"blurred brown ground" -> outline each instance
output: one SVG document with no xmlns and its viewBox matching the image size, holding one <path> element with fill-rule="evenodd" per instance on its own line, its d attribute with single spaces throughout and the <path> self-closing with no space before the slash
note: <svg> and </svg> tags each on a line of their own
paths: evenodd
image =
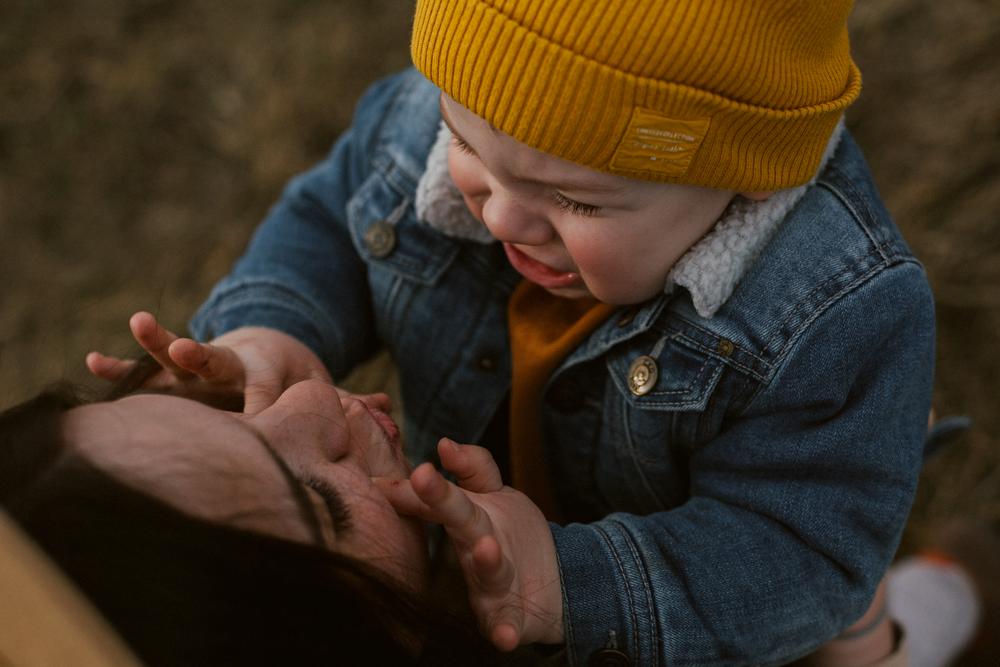
<svg viewBox="0 0 1000 667">
<path fill-rule="evenodd" d="M 62 377 L 93 386 L 81 362 L 90 349 L 131 354 L 126 318 L 136 309 L 150 309 L 178 330 L 237 255 L 287 178 L 319 159 L 348 122 L 355 100 L 370 81 L 407 65 L 410 0 L 257 0 L 251 4 L 199 0 L 8 0 L 0 3 L 0 405 L 10 405 Z M 936 404 L 940 413 L 971 414 L 976 427 L 927 466 L 904 550 L 931 519 L 957 514 L 976 516 L 1000 526 L 1000 411 L 997 407 L 1000 258 L 1000 4 L 993 0 L 864 0 L 853 16 L 854 51 L 865 77 L 866 90 L 847 118 L 868 156 L 889 207 L 929 273 L 938 299 L 939 344 Z M 352 380 L 358 388 L 378 388 L 391 381 L 391 369 L 383 358 Z"/>
</svg>

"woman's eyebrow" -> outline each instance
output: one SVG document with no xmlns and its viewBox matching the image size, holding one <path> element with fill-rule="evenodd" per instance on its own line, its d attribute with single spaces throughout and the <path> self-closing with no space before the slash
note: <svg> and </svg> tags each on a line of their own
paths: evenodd
<svg viewBox="0 0 1000 667">
<path fill-rule="evenodd" d="M 328 546 L 324 538 L 320 520 L 304 486 L 293 473 L 286 463 L 271 446 L 263 435 L 250 425 L 238 420 L 236 421 L 249 431 L 253 435 L 276 465 L 287 483 L 293 498 L 298 507 L 302 518 L 308 527 L 314 542 L 320 546 Z"/>
</svg>

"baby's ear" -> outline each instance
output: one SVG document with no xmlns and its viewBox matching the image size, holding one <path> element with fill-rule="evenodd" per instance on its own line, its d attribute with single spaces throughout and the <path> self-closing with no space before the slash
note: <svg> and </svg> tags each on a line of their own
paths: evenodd
<svg viewBox="0 0 1000 667">
<path fill-rule="evenodd" d="M 753 201 L 764 201 L 771 197 L 775 191 L 761 191 L 757 192 L 744 192 L 738 193 L 743 197 Z"/>
</svg>

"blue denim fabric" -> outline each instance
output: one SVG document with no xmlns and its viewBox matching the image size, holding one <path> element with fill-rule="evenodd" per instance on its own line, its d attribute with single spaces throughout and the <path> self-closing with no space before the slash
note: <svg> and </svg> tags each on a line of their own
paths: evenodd
<svg viewBox="0 0 1000 667">
<path fill-rule="evenodd" d="M 568 658 L 576 665 L 607 644 L 610 631 L 634 665 L 721 665 L 780 664 L 805 654 L 839 633 L 863 612 L 897 545 L 915 490 L 931 393 L 934 328 L 933 302 L 926 278 L 884 210 L 856 144 L 846 135 L 832 161 L 785 221 L 723 308 L 711 320 L 698 316 L 684 290 L 624 310 L 596 330 L 556 371 L 546 387 L 543 410 L 548 457 L 559 501 L 574 523 L 552 527 L 561 568 Z M 439 123 L 437 89 L 410 70 L 375 85 L 360 103 L 354 123 L 324 162 L 292 181 L 229 276 L 220 282 L 190 325 L 203 340 L 247 324 L 275 327 L 303 339 L 339 378 L 382 346 L 388 347 L 400 373 L 408 450 L 416 461 L 431 458 L 439 436 L 477 443 L 510 387 L 510 363 L 505 306 L 519 278 L 499 247 L 448 238 L 415 218 L 413 196 Z M 654 391 L 637 398 L 627 389 L 628 366 L 643 353 L 655 356 L 660 373 Z M 376 258 L 365 243 L 365 232 L 382 220 L 392 224 L 398 241 L 391 255 Z"/>
</svg>

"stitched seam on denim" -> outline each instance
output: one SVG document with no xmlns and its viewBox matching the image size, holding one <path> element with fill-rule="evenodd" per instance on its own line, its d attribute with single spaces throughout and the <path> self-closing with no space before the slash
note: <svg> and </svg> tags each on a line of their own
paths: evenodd
<svg viewBox="0 0 1000 667">
<path fill-rule="evenodd" d="M 576 664 L 575 643 L 575 635 L 572 614 L 563 613 L 565 642 L 570 660 L 570 664 Z M 556 550 L 557 563 L 557 567 L 561 588 L 561 599 L 565 609 L 569 608 L 566 583 L 558 547 Z"/>
<path fill-rule="evenodd" d="M 418 180 L 414 180 L 411 176 L 388 151 L 383 150 L 383 166 L 375 168 L 382 176 L 391 189 L 401 196 L 413 200 Z"/>
<path fill-rule="evenodd" d="M 598 524 L 593 527 L 605 541 L 618 567 L 618 572 L 626 590 L 628 601 L 628 610 L 632 625 L 632 630 L 629 634 L 633 636 L 632 656 L 638 656 L 638 623 L 634 601 L 635 597 L 632 590 L 632 583 L 623 566 L 621 558 L 609 533 Z M 619 531 L 622 535 L 622 539 L 628 547 L 630 540 L 622 525 Z M 617 523 L 610 520 L 609 523 Z"/>
<path fill-rule="evenodd" d="M 680 326 L 667 322 L 661 327 L 663 332 L 680 341 L 689 342 L 689 347 L 694 347 L 709 354 L 723 362 L 747 373 L 762 381 L 766 378 L 766 374 L 762 374 L 743 363 L 731 357 L 723 357 L 717 354 L 714 349 L 709 348 L 702 343 L 692 339 L 684 333 Z M 673 317 L 684 325 L 702 333 L 708 338 L 719 340 L 723 338 L 716 332 L 706 328 L 686 318 L 674 313 Z M 741 346 L 734 344 L 741 355 L 749 357 L 770 371 L 771 364 L 765 359 L 746 347 Z"/>
<path fill-rule="evenodd" d="M 270 305 L 296 314 L 301 319 L 307 319 L 314 324 L 318 320 L 324 322 L 324 330 L 333 330 L 333 321 L 326 316 L 322 308 L 300 292 L 282 283 L 266 279 L 254 278 L 256 279 L 242 279 L 227 286 L 212 298 L 213 303 L 209 312 L 224 313 L 240 306 L 262 304 Z M 304 313 L 288 306 L 288 302 L 296 302 L 307 307 L 308 313 Z"/>
<path fill-rule="evenodd" d="M 438 280 L 460 249 L 456 246 L 451 247 L 451 255 L 438 255 L 422 258 L 411 258 L 401 253 L 395 252 L 385 259 L 374 258 L 361 249 L 364 248 L 363 233 L 372 226 L 364 215 L 366 206 L 371 198 L 370 191 L 376 189 L 380 183 L 387 183 L 382 177 L 382 172 L 376 171 L 367 178 L 347 203 L 348 227 L 352 242 L 364 263 L 374 265 L 406 278 L 419 280 L 427 285 Z M 413 207 L 412 199 L 404 194 L 401 201 L 395 204 L 391 213 L 399 211 L 405 201 L 407 206 L 398 217 L 401 221 Z"/>
<path fill-rule="evenodd" d="M 444 385 L 448 383 L 449 379 L 462 364 L 461 362 L 464 346 L 458 344 L 450 346 L 452 354 L 438 366 L 444 369 L 440 374 L 440 381 L 428 390 L 427 408 L 420 414 L 415 416 L 415 420 L 422 425 L 426 425 L 429 415 L 434 413 L 436 407 L 433 398 L 440 394 Z M 480 299 L 477 303 L 479 307 L 473 314 L 475 325 L 469 328 L 470 335 L 475 335 L 482 323 L 486 312 L 490 305 L 489 301 Z"/>
<path fill-rule="evenodd" d="M 637 407 L 652 408 L 664 408 L 668 407 L 677 408 L 697 408 L 701 407 L 703 403 L 707 404 L 707 397 L 714 389 L 723 370 L 723 366 L 719 365 L 716 369 L 707 382 L 703 385 L 704 391 L 699 396 L 697 400 L 690 400 L 682 402 L 658 402 L 650 400 L 642 400 L 636 402 Z M 646 396 L 656 396 L 659 394 L 651 393 Z"/>
<path fill-rule="evenodd" d="M 827 312 L 833 304 L 865 283 L 871 278 L 888 268 L 882 264 L 877 264 L 865 273 L 817 306 L 809 316 L 788 340 L 776 358 L 774 365 L 774 371 L 764 384 L 763 382 L 748 402 L 747 406 L 751 405 L 764 390 L 769 387 L 774 377 L 784 360 L 795 346 L 796 342 L 801 338 L 814 321 Z"/>
<path fill-rule="evenodd" d="M 643 471 L 642 461 L 633 443 L 633 439 L 630 427 L 631 421 L 628 414 L 630 406 L 627 400 L 623 400 L 624 408 L 621 412 L 621 416 L 624 435 L 628 448 L 629 454 L 637 475 L 641 479 L 647 494 L 656 500 L 660 511 L 664 511 L 667 509 L 666 505 L 655 491 Z"/>
<path fill-rule="evenodd" d="M 700 386 L 705 387 L 707 392 L 721 371 L 721 365 L 706 385 L 700 382 L 712 360 L 709 356 L 705 358 L 695 377 L 686 388 L 666 391 L 654 391 L 634 401 L 636 407 L 693 407 L 698 405 L 701 401 L 701 394 L 698 400 L 690 400 L 682 403 L 672 402 L 659 402 L 652 400 L 658 397 L 663 398 L 671 396 L 678 396 L 691 394 Z M 624 367 L 624 362 L 616 364 L 610 358 L 606 364 L 607 371 L 612 375 L 614 384 L 621 390 L 621 385 L 618 379 L 620 375 L 614 366 Z"/>
<path fill-rule="evenodd" d="M 372 140 L 369 147 L 370 153 L 374 156 L 370 162 L 373 166 L 378 156 L 388 156 L 385 148 L 389 143 L 383 135 L 384 128 L 388 125 L 398 123 L 399 109 L 412 98 L 414 88 L 421 82 L 421 77 L 417 75 L 403 75 L 401 84 L 393 94 L 392 98 L 384 108 L 380 121 L 372 130 Z M 413 183 L 413 190 L 420 175 L 408 175 Z"/>
<path fill-rule="evenodd" d="M 205 315 L 205 320 L 210 321 L 220 319 L 227 313 L 242 307 L 251 306 L 266 306 L 294 314 L 296 320 L 305 320 L 315 329 L 320 341 L 332 343 L 335 350 L 343 354 L 345 347 L 340 339 L 330 340 L 329 332 L 337 331 L 332 319 L 327 317 L 324 310 L 303 294 L 279 282 L 263 279 L 242 279 L 222 290 L 211 299 L 212 304 Z M 290 306 L 290 302 L 306 306 L 306 313 Z"/>
<path fill-rule="evenodd" d="M 679 332 L 672 338 L 693 349 L 706 354 L 720 363 L 724 364 L 753 377 L 759 380 L 764 380 L 765 376 L 759 373 L 750 367 L 730 357 L 724 357 L 718 353 L 715 349 L 709 347 L 698 341 L 692 339 Z M 742 348 L 738 348 L 744 353 L 756 360 L 760 360 L 754 354 Z M 720 340 L 722 339 L 714 334 L 710 334 Z"/>
<path fill-rule="evenodd" d="M 884 245 L 878 242 L 865 220 L 870 220 L 875 218 L 873 211 L 869 208 L 864 197 L 859 196 L 855 199 L 848 198 L 834 184 L 824 181 L 817 183 L 829 192 L 840 201 L 845 208 L 849 210 L 853 219 L 862 230 L 883 261 L 889 261 L 889 257 L 885 251 Z M 849 187 L 849 180 L 838 169 L 834 167 L 830 170 L 842 176 L 841 183 L 845 188 Z M 854 201 L 860 201 L 865 209 L 866 216 L 860 215 Z M 849 189 L 856 192 L 853 188 Z"/>
<path fill-rule="evenodd" d="M 399 296 L 403 286 L 403 278 L 397 275 L 393 275 L 392 283 L 387 292 L 387 296 L 384 303 L 384 311 L 387 315 L 388 323 L 393 332 L 400 330 L 405 322 L 405 315 L 409 308 L 400 307 L 399 300 Z"/>
<path fill-rule="evenodd" d="M 830 302 L 853 290 L 855 285 L 865 281 L 872 275 L 889 265 L 880 259 L 871 264 L 859 273 L 855 273 L 857 265 L 850 267 L 850 271 L 842 271 L 830 276 L 814 286 L 796 302 L 792 306 L 781 320 L 777 322 L 774 331 L 771 336 L 764 341 L 764 350 L 771 350 L 773 345 L 783 337 L 783 333 L 794 318 L 805 309 L 810 315 L 802 320 L 777 350 L 771 369 L 770 377 L 775 372 L 786 349 L 815 318 L 816 313 Z M 812 303 L 812 298 L 815 294 L 823 292 L 830 285 L 836 283 L 853 274 L 853 278 L 832 295 L 815 304 Z M 871 255 L 864 255 L 867 260 L 871 263 Z"/>
<path fill-rule="evenodd" d="M 637 315 L 631 324 L 621 329 L 614 325 L 602 325 L 598 332 L 605 330 L 604 337 L 599 338 L 595 335 L 589 336 L 582 346 L 573 351 L 564 363 L 566 368 L 579 363 L 589 361 L 606 355 L 610 349 L 647 331 L 652 328 L 656 320 L 663 311 L 668 301 L 668 297 L 660 297 L 651 308 L 649 313 L 641 318 Z M 614 313 L 608 322 L 614 322 L 617 318 L 618 313 Z"/>
<path fill-rule="evenodd" d="M 652 584 L 648 578 L 648 565 L 642 557 L 642 553 L 632 539 L 627 527 L 621 523 L 623 540 L 631 553 L 633 559 L 637 565 L 637 569 L 642 582 L 642 589 L 647 605 L 649 626 L 653 631 L 649 634 L 653 637 L 660 637 L 655 610 L 655 604 L 652 592 Z M 658 655 L 658 641 L 654 640 L 650 642 L 652 646 L 652 659 L 651 664 L 659 664 Z M 637 646 L 635 654 L 637 658 L 640 654 Z M 636 632 L 637 644 L 640 633 Z"/>
</svg>

